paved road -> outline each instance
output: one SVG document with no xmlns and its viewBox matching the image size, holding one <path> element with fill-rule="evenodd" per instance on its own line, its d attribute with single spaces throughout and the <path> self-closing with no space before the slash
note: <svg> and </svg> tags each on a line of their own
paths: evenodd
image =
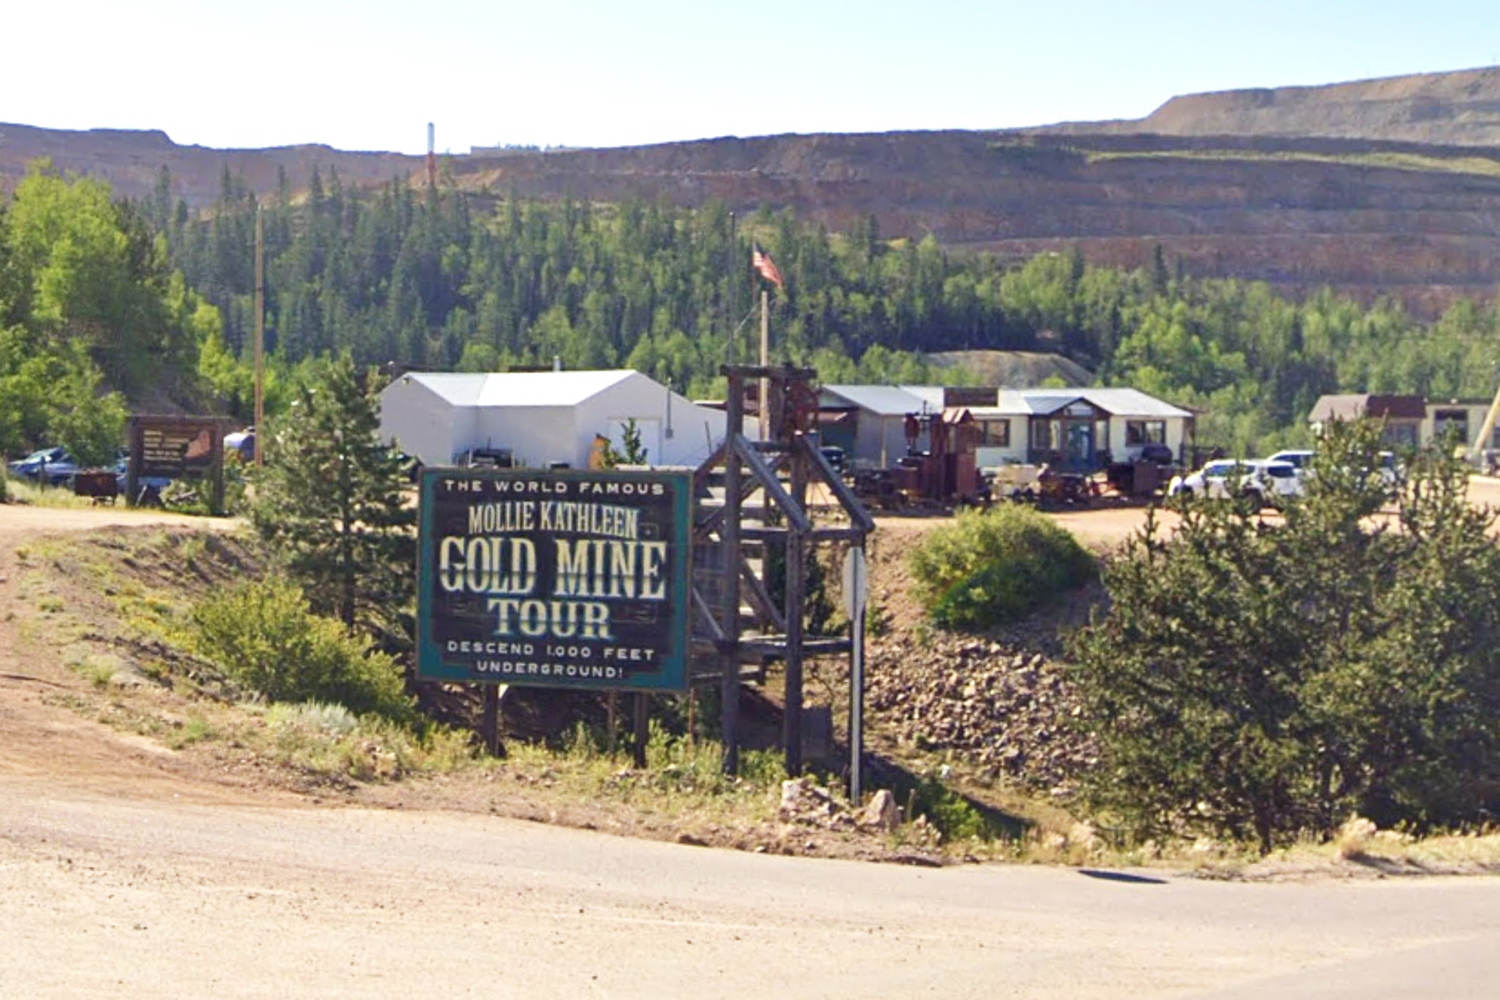
<svg viewBox="0 0 1500 1000">
<path fill-rule="evenodd" d="M 0 784 L 0 997 L 264 996 L 705 997 L 1362 997 L 1493 997 L 1500 968 L 1500 881 L 1489 878 L 1242 884 L 1190 880 L 1134 881 L 1042 867 L 974 866 L 937 870 L 765 856 L 646 842 L 475 815 L 184 803 L 170 799 L 123 799 L 14 774 Z"/>
</svg>

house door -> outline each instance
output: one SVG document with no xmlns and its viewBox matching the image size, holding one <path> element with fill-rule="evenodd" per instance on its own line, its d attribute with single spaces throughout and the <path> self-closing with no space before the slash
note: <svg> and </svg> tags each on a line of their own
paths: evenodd
<svg viewBox="0 0 1500 1000">
<path fill-rule="evenodd" d="M 1071 471 L 1088 471 L 1091 467 L 1094 454 L 1094 422 L 1092 418 L 1085 420 L 1067 420 L 1065 428 L 1065 465 Z"/>
</svg>

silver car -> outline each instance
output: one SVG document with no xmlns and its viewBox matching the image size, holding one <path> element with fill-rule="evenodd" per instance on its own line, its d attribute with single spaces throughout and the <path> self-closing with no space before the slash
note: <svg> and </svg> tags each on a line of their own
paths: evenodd
<svg viewBox="0 0 1500 1000">
<path fill-rule="evenodd" d="M 1196 496 L 1227 500 L 1233 496 L 1255 499 L 1262 506 L 1279 506 L 1289 499 L 1302 495 L 1303 487 L 1295 466 L 1288 462 L 1226 459 L 1211 461 L 1198 471 L 1173 478 L 1168 485 L 1169 496 Z"/>
</svg>

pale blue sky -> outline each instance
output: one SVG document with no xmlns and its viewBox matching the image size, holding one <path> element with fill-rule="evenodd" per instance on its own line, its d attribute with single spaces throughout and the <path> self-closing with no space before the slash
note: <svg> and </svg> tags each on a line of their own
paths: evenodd
<svg viewBox="0 0 1500 1000">
<path fill-rule="evenodd" d="M 274 0 L 235 6 L 172 0 L 78 0 L 65 4 L 12 0 L 0 17 L 0 121 L 59 128 L 161 128 L 179 143 L 241 148 L 320 141 L 340 148 L 424 151 L 427 121 L 436 123 L 438 150 L 502 143 L 605 145 L 789 132 L 1001 127 L 1145 115 L 1174 94 L 1245 87 L 1308 84 L 1476 67 L 1500 62 L 1500 22 L 1493 4 L 1444 0 L 1421 2 L 1110 2 L 785 2 L 688 3 L 682 0 L 490 2 L 459 0 L 333 2 Z"/>
</svg>

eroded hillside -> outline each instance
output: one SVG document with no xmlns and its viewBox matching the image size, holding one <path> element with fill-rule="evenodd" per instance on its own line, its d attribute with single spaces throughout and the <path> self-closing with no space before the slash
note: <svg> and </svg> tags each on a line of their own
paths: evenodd
<svg viewBox="0 0 1500 1000">
<path fill-rule="evenodd" d="M 1228 92 L 1175 98 L 1140 122 L 1082 123 L 1011 132 L 961 131 L 732 137 L 638 147 L 443 157 L 443 181 L 497 200 L 508 195 L 610 202 L 633 198 L 692 206 L 719 200 L 740 213 L 787 206 L 838 231 L 873 216 L 883 237 L 934 235 L 947 246 L 1013 258 L 1078 246 L 1092 262 L 1132 266 L 1150 264 L 1159 244 L 1168 263 L 1195 275 L 1263 280 L 1292 295 L 1325 285 L 1367 299 L 1390 293 L 1429 317 L 1459 296 L 1488 296 L 1500 282 L 1500 157 L 1490 144 L 1500 135 L 1500 68 L 1313 87 Z M 256 151 L 177 146 L 161 132 L 65 132 L 0 124 L 0 185 L 19 176 L 28 161 L 47 155 L 62 169 L 104 177 L 130 198 L 152 195 L 163 165 L 171 172 L 170 197 L 202 209 L 218 197 L 226 169 L 255 191 L 274 191 L 280 169 L 294 185 L 305 184 L 314 167 L 336 171 L 344 183 L 379 183 L 398 175 L 423 184 L 422 158 L 386 153 L 351 153 L 314 145 Z"/>
</svg>

